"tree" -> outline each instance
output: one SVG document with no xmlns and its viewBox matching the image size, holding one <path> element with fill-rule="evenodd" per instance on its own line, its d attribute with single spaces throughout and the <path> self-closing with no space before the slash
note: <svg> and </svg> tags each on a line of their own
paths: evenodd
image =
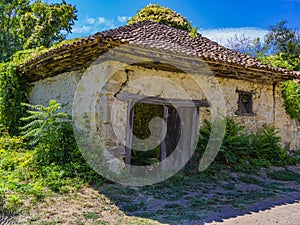
<svg viewBox="0 0 300 225">
<path fill-rule="evenodd" d="M 38 47 L 49 47 L 53 44 L 61 41 L 65 39 L 67 34 L 72 32 L 71 31 L 75 20 L 77 20 L 77 12 L 76 7 L 69 4 L 64 0 L 60 3 L 48 4 L 39 0 L 29 1 L 31 0 L 0 0 L 0 61 L 4 62 L 9 61 L 11 56 L 18 51 Z"/>
<path fill-rule="evenodd" d="M 225 43 L 225 46 L 235 51 L 255 57 L 261 52 L 263 51 L 263 46 L 261 41 L 260 38 L 256 38 L 246 37 L 244 34 L 240 35 L 241 36 L 235 35 L 232 39 L 232 37 L 227 40 L 227 43 Z"/>
<path fill-rule="evenodd" d="M 197 29 L 192 27 L 192 24 L 184 17 L 172 10 L 166 7 L 161 6 L 157 4 L 151 4 L 147 6 L 138 11 L 136 15 L 131 18 L 127 23 L 127 24 L 131 24 L 140 21 L 151 20 L 149 21 L 159 22 L 176 28 L 185 30 L 189 31 L 194 37 L 197 33 Z"/>
<path fill-rule="evenodd" d="M 263 58 L 264 62 L 268 62 L 275 67 L 283 67 L 292 70 L 300 70 L 300 34 L 295 30 L 287 27 L 287 21 L 282 21 L 272 26 L 270 30 L 265 37 L 265 51 L 272 55 L 272 58 L 266 54 Z"/>
<path fill-rule="evenodd" d="M 270 30 L 265 37 L 265 42 L 267 49 L 271 50 L 271 53 L 276 54 L 285 54 L 286 57 L 299 56 L 300 54 L 300 34 L 295 30 L 288 27 L 287 26 L 287 22 L 288 21 L 284 20 L 272 26 Z"/>
</svg>

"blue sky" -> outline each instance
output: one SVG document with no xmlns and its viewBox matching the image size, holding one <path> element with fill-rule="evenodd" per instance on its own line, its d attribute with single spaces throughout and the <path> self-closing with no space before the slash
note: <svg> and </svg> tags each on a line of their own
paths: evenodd
<svg viewBox="0 0 300 225">
<path fill-rule="evenodd" d="M 67 2 L 77 6 L 78 12 L 78 20 L 75 25 L 73 30 L 73 34 L 69 36 L 71 38 L 91 35 L 99 31 L 110 29 L 126 24 L 126 19 L 136 14 L 139 9 L 151 3 L 157 3 L 160 5 L 169 7 L 187 18 L 198 30 L 202 34 L 214 40 L 221 42 L 231 37 L 235 34 L 249 36 L 258 36 L 262 37 L 266 32 L 269 26 L 285 19 L 289 21 L 288 25 L 293 28 L 300 30 L 300 0 L 238 0 L 168 0 L 159 0 L 155 1 L 143 0 L 116 0 L 112 1 L 96 0 L 67 0 Z M 61 2 L 58 0 L 45 0 L 50 3 L 55 2 Z"/>
</svg>

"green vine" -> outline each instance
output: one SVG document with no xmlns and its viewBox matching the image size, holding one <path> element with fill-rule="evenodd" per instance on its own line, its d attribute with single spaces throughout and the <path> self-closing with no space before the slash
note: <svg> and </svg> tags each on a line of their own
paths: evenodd
<svg viewBox="0 0 300 225">
<path fill-rule="evenodd" d="M 27 102 L 28 88 L 29 86 L 26 80 L 17 70 L 18 65 L 39 54 L 46 49 L 36 49 L 32 50 L 26 50 L 15 53 L 10 62 L 0 63 L 0 124 L 1 124 L 8 129 L 9 133 L 14 134 L 18 133 L 18 128 L 20 125 L 20 117 L 24 114 L 24 110 L 21 106 L 21 102 Z"/>
<path fill-rule="evenodd" d="M 78 39 L 73 39 L 71 40 L 67 40 L 55 45 L 50 48 L 46 48 L 42 47 L 33 49 L 19 51 L 14 54 L 9 62 L 4 62 L 0 63 L 0 125 L 4 126 L 8 130 L 10 134 L 17 134 L 20 128 L 18 128 L 21 124 L 20 118 L 24 115 L 25 112 L 24 107 L 20 107 L 22 102 L 28 102 L 28 97 L 29 85 L 25 77 L 20 74 L 17 69 L 19 65 L 24 63 L 32 58 L 36 57 L 50 50 L 58 47 L 65 44 L 71 44 Z"/>
<path fill-rule="evenodd" d="M 284 100 L 284 104 L 287 112 L 292 118 L 300 120 L 300 83 L 298 83 L 294 81 L 288 81 L 283 83 L 283 87 L 282 94 Z"/>
</svg>

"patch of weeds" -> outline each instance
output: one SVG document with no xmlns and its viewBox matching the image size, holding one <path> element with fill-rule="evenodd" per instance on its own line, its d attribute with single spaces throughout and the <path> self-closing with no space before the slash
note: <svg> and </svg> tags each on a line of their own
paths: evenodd
<svg viewBox="0 0 300 225">
<path fill-rule="evenodd" d="M 283 181 L 298 181 L 296 182 L 300 183 L 300 174 L 294 172 L 289 170 L 279 170 L 281 171 L 276 171 L 270 172 L 268 173 L 268 177 L 272 179 Z"/>
<path fill-rule="evenodd" d="M 185 194 L 186 190 L 180 185 L 166 186 L 161 186 L 161 184 L 156 184 L 158 185 L 152 185 L 152 187 L 145 187 L 143 188 L 144 194 L 152 196 L 156 198 L 165 200 L 170 201 L 175 201 L 180 199 Z"/>
<path fill-rule="evenodd" d="M 41 225 L 55 225 L 58 224 L 54 221 L 42 221 L 38 224 Z"/>
<path fill-rule="evenodd" d="M 75 223 L 75 225 L 83 225 L 83 222 L 80 220 L 76 220 Z"/>
<path fill-rule="evenodd" d="M 241 197 L 241 202 L 248 203 L 254 203 L 254 202 L 259 200 L 266 199 L 275 195 L 274 191 L 270 190 L 263 190 L 261 191 L 251 191 L 247 193 Z"/>
<path fill-rule="evenodd" d="M 90 219 L 95 220 L 101 217 L 102 216 L 94 212 L 86 212 L 84 213 L 83 214 L 84 218 L 86 219 Z"/>
<path fill-rule="evenodd" d="M 109 225 L 109 222 L 100 220 L 98 221 L 94 221 L 88 224 L 93 225 Z"/>
<path fill-rule="evenodd" d="M 279 188 L 280 191 L 285 192 L 293 192 L 298 190 L 294 188 L 284 187 L 283 188 Z"/>
<path fill-rule="evenodd" d="M 135 194 L 139 191 L 137 190 L 132 188 L 120 186 L 121 185 L 109 185 L 109 189 L 106 189 L 105 192 L 106 194 L 113 195 L 137 195 Z"/>
<path fill-rule="evenodd" d="M 186 221 L 197 220 L 201 219 L 201 215 L 199 210 L 196 210 L 193 208 L 181 206 L 182 207 L 178 207 L 171 210 L 163 208 L 164 209 L 157 210 L 155 214 L 156 214 L 155 217 L 157 219 L 163 223 L 172 224 L 177 224 Z"/>
</svg>

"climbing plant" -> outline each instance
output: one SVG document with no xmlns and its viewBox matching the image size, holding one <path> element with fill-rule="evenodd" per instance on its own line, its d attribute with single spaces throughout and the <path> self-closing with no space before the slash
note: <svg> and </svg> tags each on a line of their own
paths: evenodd
<svg viewBox="0 0 300 225">
<path fill-rule="evenodd" d="M 24 50 L 16 52 L 11 58 L 10 62 L 4 62 L 0 63 L 0 125 L 5 127 L 9 132 L 10 134 L 14 134 L 18 133 L 19 129 L 18 128 L 21 124 L 20 119 L 25 112 L 24 107 L 20 107 L 22 102 L 27 102 L 28 92 L 29 85 L 26 79 L 18 70 L 18 66 L 32 58 L 33 58 L 52 49 L 60 46 L 66 44 L 71 44 L 78 39 L 74 39 L 72 40 L 67 40 L 60 43 L 54 45 L 50 48 L 39 47 L 39 48 Z"/>
<path fill-rule="evenodd" d="M 10 133 L 16 133 L 18 129 L 17 128 L 20 124 L 19 118 L 23 113 L 23 109 L 21 106 L 21 102 L 25 102 L 27 97 L 27 90 L 28 86 L 26 81 L 17 71 L 18 65 L 27 60 L 31 57 L 40 53 L 43 49 L 37 49 L 31 50 L 26 50 L 18 52 L 13 56 L 11 61 L 7 62 L 0 63 L 0 124 L 7 128 Z"/>
<path fill-rule="evenodd" d="M 288 113 L 292 118 L 300 120 L 300 83 L 299 83 L 292 81 L 286 81 L 288 82 L 284 82 L 283 87 L 282 94 L 284 99 L 284 103 L 286 110 Z"/>
</svg>

